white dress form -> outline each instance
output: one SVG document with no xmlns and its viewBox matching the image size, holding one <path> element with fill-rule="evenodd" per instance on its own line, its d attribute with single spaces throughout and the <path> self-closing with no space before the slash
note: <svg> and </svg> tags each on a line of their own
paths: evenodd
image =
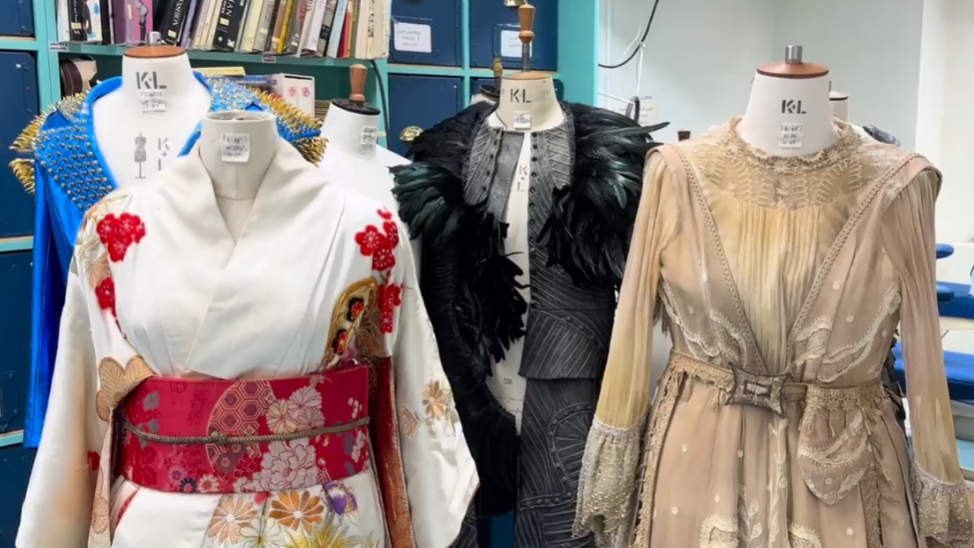
<svg viewBox="0 0 974 548">
<path fill-rule="evenodd" d="M 131 55 L 141 48 L 127 51 L 122 62 L 122 84 L 119 89 L 100 98 L 93 104 L 92 115 L 95 138 L 108 169 L 120 187 L 142 181 L 164 168 L 178 155 L 211 107 L 210 91 L 197 79 L 183 50 L 170 48 L 183 53 L 165 57 L 151 57 Z"/>
<path fill-rule="evenodd" d="M 849 96 L 847 93 L 836 91 L 830 91 L 829 97 L 830 99 L 830 108 L 832 117 L 836 118 L 844 122 L 849 122 Z"/>
<path fill-rule="evenodd" d="M 502 80 L 497 108 L 488 119 L 488 125 L 511 131 L 525 133 L 507 204 L 505 222 L 509 225 L 505 241 L 505 250 L 524 274 L 517 280 L 525 287 L 520 292 L 530 307 L 529 220 L 529 188 L 531 179 L 532 133 L 553 129 L 565 122 L 565 115 L 556 97 L 551 77 L 534 79 L 506 78 Z M 508 412 L 515 416 L 517 429 L 520 433 L 523 402 L 526 389 L 526 380 L 519 375 L 524 345 L 524 336 L 512 343 L 503 361 L 493 365 L 493 374 L 487 378 L 488 387 Z M 526 311 L 522 319 L 527 329 L 528 315 Z"/>
<path fill-rule="evenodd" d="M 277 142 L 279 138 L 275 116 L 264 112 L 227 111 L 208 114 L 203 120 L 198 148 L 199 154 L 211 179 L 218 207 L 234 242 L 239 241 L 251 212 L 258 192 L 268 169 L 278 150 Z"/>
<path fill-rule="evenodd" d="M 825 149 L 838 141 L 838 133 L 832 123 L 829 97 L 830 85 L 827 68 L 821 65 L 801 62 L 801 46 L 788 46 L 785 63 L 770 63 L 759 67 L 754 79 L 746 112 L 737 127 L 740 136 L 750 145 L 768 154 L 781 157 L 793 157 L 809 155 Z"/>
</svg>

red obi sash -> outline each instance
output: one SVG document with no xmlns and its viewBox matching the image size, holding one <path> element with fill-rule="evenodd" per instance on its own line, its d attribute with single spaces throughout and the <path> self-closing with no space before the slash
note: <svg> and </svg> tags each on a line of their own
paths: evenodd
<svg viewBox="0 0 974 548">
<path fill-rule="evenodd" d="M 284 379 L 227 381 L 149 378 L 132 391 L 121 406 L 118 470 L 130 482 L 159 491 L 193 493 L 248 493 L 308 488 L 353 476 L 365 469 L 369 447 L 368 413 L 369 367 L 354 365 L 317 375 Z"/>
</svg>

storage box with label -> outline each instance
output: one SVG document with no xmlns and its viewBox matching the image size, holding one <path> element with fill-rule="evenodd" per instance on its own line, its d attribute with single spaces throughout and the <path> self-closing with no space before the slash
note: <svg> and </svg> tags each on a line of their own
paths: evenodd
<svg viewBox="0 0 974 548">
<path fill-rule="evenodd" d="M 271 87 L 273 93 L 281 97 L 290 104 L 298 108 L 311 116 L 315 116 L 315 84 L 314 77 L 308 76 L 279 73 L 270 75 L 274 82 Z"/>
</svg>

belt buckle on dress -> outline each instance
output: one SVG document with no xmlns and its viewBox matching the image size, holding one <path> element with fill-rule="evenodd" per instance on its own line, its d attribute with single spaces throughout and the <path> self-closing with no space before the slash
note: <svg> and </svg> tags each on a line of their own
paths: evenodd
<svg viewBox="0 0 974 548">
<path fill-rule="evenodd" d="M 734 387 L 729 399 L 729 403 L 749 405 L 768 409 L 779 415 L 783 414 L 783 390 L 786 380 L 786 376 L 769 376 L 755 374 L 730 364 L 728 364 L 733 374 Z"/>
</svg>

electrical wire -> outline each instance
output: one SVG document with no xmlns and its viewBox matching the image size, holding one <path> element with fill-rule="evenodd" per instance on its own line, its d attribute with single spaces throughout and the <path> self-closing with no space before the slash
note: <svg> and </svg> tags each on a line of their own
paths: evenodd
<svg viewBox="0 0 974 548">
<path fill-rule="evenodd" d="M 646 41 L 658 7 L 660 0 L 655 0 L 648 21 L 641 37 L 639 40 L 639 45 L 630 54 L 625 60 L 617 64 L 609 65 L 599 63 L 598 67 L 606 69 L 618 69 L 630 63 L 642 49 L 642 48 Z"/>
<path fill-rule="evenodd" d="M 379 90 L 380 96 L 381 111 L 384 121 L 386 136 L 386 141 L 387 147 L 389 142 L 389 138 L 390 124 L 388 110 L 386 102 L 386 97 L 385 88 L 382 75 L 379 70 L 377 63 L 374 59 L 370 59 L 369 61 L 375 74 Z"/>
</svg>

